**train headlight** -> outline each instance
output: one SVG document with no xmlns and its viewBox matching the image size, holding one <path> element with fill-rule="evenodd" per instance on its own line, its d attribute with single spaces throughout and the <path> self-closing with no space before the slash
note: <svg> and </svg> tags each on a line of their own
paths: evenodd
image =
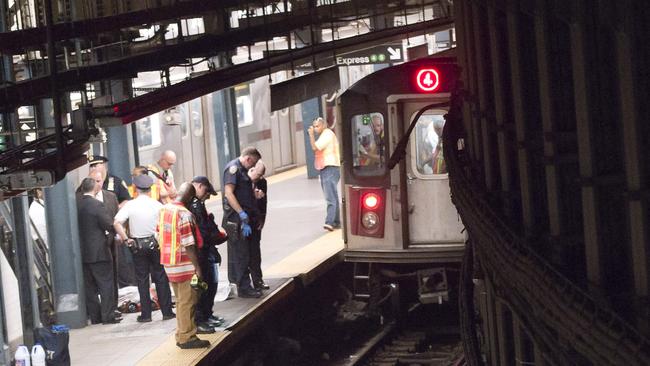
<svg viewBox="0 0 650 366">
<path fill-rule="evenodd" d="M 379 216 L 374 212 L 367 212 L 363 214 L 361 222 L 365 229 L 369 230 L 373 230 L 377 228 L 379 223 Z"/>
</svg>

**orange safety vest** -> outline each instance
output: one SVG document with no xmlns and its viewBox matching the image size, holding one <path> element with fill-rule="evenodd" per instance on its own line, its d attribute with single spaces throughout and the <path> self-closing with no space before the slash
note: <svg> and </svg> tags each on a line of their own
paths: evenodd
<svg viewBox="0 0 650 366">
<path fill-rule="evenodd" d="M 153 184 L 150 189 L 151 197 L 156 200 L 159 200 L 159 188 L 157 184 Z M 138 191 L 136 189 L 135 185 L 131 184 L 128 188 L 129 193 L 134 200 L 138 195 Z"/>
<path fill-rule="evenodd" d="M 172 204 L 166 204 L 160 211 L 159 215 L 158 230 L 161 255 L 161 264 L 166 265 L 174 265 L 191 262 L 189 258 L 182 249 L 181 244 L 181 233 L 178 232 L 178 223 L 182 210 L 191 216 L 191 212 L 181 204 L 174 203 Z M 192 222 L 189 229 L 192 231 L 197 248 L 202 248 L 203 241 L 197 226 Z"/>
<path fill-rule="evenodd" d="M 150 197 L 164 204 L 170 202 L 172 201 L 168 198 L 166 202 L 162 202 L 160 193 L 163 189 L 167 190 L 166 189 L 167 184 L 160 179 L 154 177 L 155 181 L 151 188 L 151 193 Z M 147 166 L 147 169 L 152 171 L 159 175 L 160 175 L 160 171 L 156 166 L 152 164 Z"/>
</svg>

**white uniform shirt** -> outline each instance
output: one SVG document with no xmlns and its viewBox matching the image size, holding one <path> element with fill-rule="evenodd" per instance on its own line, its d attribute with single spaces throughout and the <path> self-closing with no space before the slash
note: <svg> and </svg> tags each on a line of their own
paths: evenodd
<svg viewBox="0 0 650 366">
<path fill-rule="evenodd" d="M 114 218 L 122 224 L 129 220 L 129 226 L 130 236 L 136 238 L 143 238 L 156 235 L 159 218 L 159 212 L 163 205 L 159 202 L 144 194 L 140 194 L 135 199 L 128 201 L 118 212 Z"/>
</svg>

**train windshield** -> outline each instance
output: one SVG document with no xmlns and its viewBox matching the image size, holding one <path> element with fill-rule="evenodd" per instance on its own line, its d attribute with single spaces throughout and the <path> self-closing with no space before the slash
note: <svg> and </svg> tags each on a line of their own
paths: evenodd
<svg viewBox="0 0 650 366">
<path fill-rule="evenodd" d="M 421 116 L 418 121 L 412 138 L 415 140 L 414 149 L 414 170 L 418 175 L 425 176 L 430 176 L 440 174 L 446 174 L 447 170 L 442 149 L 442 133 L 445 122 L 443 115 L 444 111 L 432 111 L 432 113 L 426 113 Z"/>
<path fill-rule="evenodd" d="M 352 129 L 353 166 L 355 174 L 363 176 L 379 176 L 385 174 L 385 146 L 386 136 L 384 132 L 384 116 L 380 113 L 370 113 L 353 116 L 351 121 Z"/>
</svg>

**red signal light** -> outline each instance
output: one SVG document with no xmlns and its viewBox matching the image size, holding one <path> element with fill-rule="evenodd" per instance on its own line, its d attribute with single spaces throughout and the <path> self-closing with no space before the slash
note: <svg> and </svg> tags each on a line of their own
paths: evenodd
<svg viewBox="0 0 650 366">
<path fill-rule="evenodd" d="M 367 193 L 363 198 L 363 204 L 366 209 L 372 210 L 376 209 L 379 205 L 380 204 L 380 200 L 379 196 L 373 193 Z"/>
<path fill-rule="evenodd" d="M 424 92 L 431 92 L 436 90 L 440 84 L 440 80 L 438 72 L 432 68 L 426 68 L 422 69 L 419 69 L 416 75 L 416 84 L 419 89 Z"/>
</svg>

